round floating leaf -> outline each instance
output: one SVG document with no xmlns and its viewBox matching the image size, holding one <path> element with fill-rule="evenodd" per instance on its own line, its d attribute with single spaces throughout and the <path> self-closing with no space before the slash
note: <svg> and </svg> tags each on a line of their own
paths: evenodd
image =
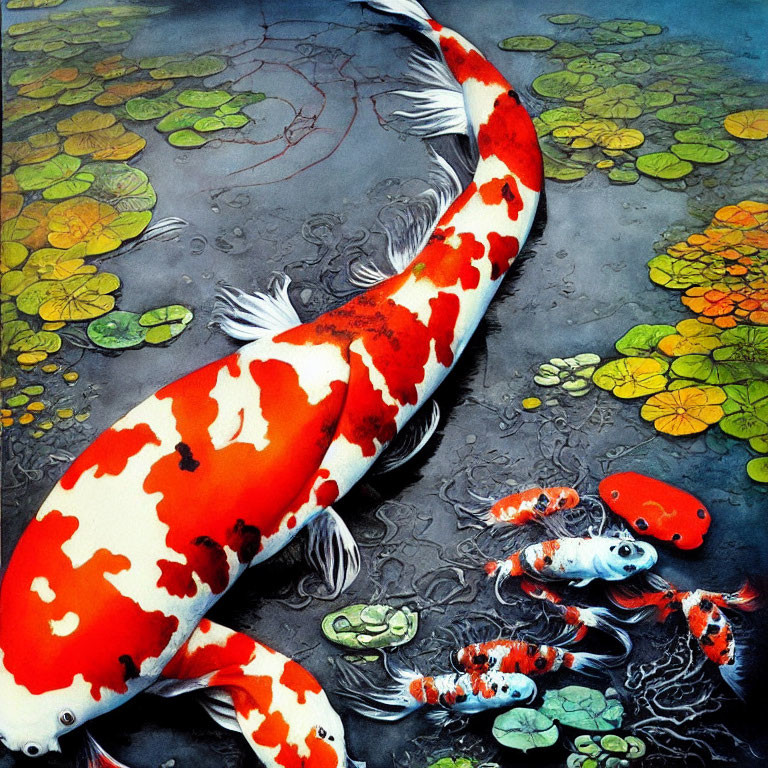
<svg viewBox="0 0 768 768">
<path fill-rule="evenodd" d="M 738 138 L 753 140 L 762 140 L 768 138 L 768 109 L 755 109 L 729 114 L 724 121 L 724 127 L 727 132 Z"/>
<path fill-rule="evenodd" d="M 701 118 L 706 117 L 707 111 L 703 108 L 691 105 L 670 106 L 656 111 L 656 117 L 665 122 L 684 125 L 694 125 L 700 122 Z"/>
<path fill-rule="evenodd" d="M 206 77 L 222 71 L 227 67 L 226 60 L 215 56 L 201 56 L 193 59 L 178 61 L 169 61 L 162 66 L 150 70 L 149 75 L 156 79 L 162 79 L 192 77 Z"/>
<path fill-rule="evenodd" d="M 141 315 L 138 321 L 142 326 L 153 326 L 171 322 L 179 322 L 187 325 L 193 318 L 193 313 L 186 307 L 182 305 L 171 305 L 147 311 Z"/>
<path fill-rule="evenodd" d="M 567 106 L 544 111 L 534 120 L 538 135 L 542 136 L 547 134 L 558 127 L 567 126 L 575 126 L 581 123 L 583 116 L 582 111 L 575 107 Z"/>
<path fill-rule="evenodd" d="M 559 690 L 548 690 L 544 696 L 544 702 L 540 709 L 541 713 L 562 724 L 590 732 L 610 731 L 620 727 L 624 712 L 622 704 L 617 699 L 608 699 L 599 691 L 580 686 L 569 686 Z"/>
<path fill-rule="evenodd" d="M 648 262 L 650 279 L 657 284 L 672 289 L 679 289 L 702 284 L 708 282 L 708 278 L 703 272 L 703 265 L 697 261 L 691 261 L 673 257 L 668 254 L 660 254 Z"/>
<path fill-rule="evenodd" d="M 217 90 L 208 91 L 202 90 L 184 90 L 177 96 L 177 100 L 182 106 L 200 108 L 212 108 L 219 107 L 233 98 L 227 91 Z"/>
<path fill-rule="evenodd" d="M 223 129 L 225 126 L 223 119 L 218 117 L 211 116 L 207 116 L 196 121 L 193 126 L 195 131 L 205 132 L 209 132 Z M 169 140 L 172 144 L 174 143 L 169 136 Z"/>
<path fill-rule="evenodd" d="M 596 79 L 594 75 L 586 74 L 581 75 L 565 70 L 541 75 L 534 80 L 532 86 L 535 91 L 541 95 L 546 97 L 563 99 L 567 101 L 582 101 L 589 96 L 601 92 L 602 88 L 594 85 Z"/>
<path fill-rule="evenodd" d="M 199 120 L 207 116 L 206 114 L 197 109 L 189 108 L 181 108 L 173 111 L 166 115 L 155 127 L 159 132 L 170 132 L 182 130 L 186 128 L 190 128 Z"/>
<path fill-rule="evenodd" d="M 123 163 L 103 162 L 86 164 L 81 171 L 93 175 L 93 183 L 90 189 L 90 196 L 102 202 L 111 205 L 119 212 L 128 212 L 147 211 L 154 207 L 156 200 L 156 194 L 146 174 L 139 169 Z"/>
<path fill-rule="evenodd" d="M 192 130 L 185 129 L 173 132 L 168 137 L 169 143 L 173 146 L 181 148 L 195 148 L 204 145 L 209 140 Z"/>
<path fill-rule="evenodd" d="M 584 104 L 585 111 L 589 114 L 605 118 L 634 119 L 642 113 L 643 109 L 640 103 L 641 95 L 640 89 L 636 86 L 631 84 L 623 84 L 607 88 L 604 93 L 587 98 Z"/>
<path fill-rule="evenodd" d="M 161 118 L 177 108 L 176 102 L 168 96 L 155 98 L 139 97 L 131 99 L 125 104 L 125 109 L 129 116 L 135 120 L 152 120 Z"/>
<path fill-rule="evenodd" d="M 768 457 L 759 457 L 749 461 L 747 464 L 747 472 L 750 478 L 757 482 L 768 483 Z"/>
<path fill-rule="evenodd" d="M 3 118 L 6 123 L 11 123 L 24 118 L 30 115 L 45 111 L 55 106 L 56 102 L 52 99 L 28 99 L 19 97 L 10 101 L 4 105 L 3 114 Z"/>
<path fill-rule="evenodd" d="M 594 383 L 602 389 L 611 390 L 615 396 L 625 399 L 646 396 L 664 389 L 667 382 L 666 373 L 668 366 L 658 359 L 649 357 L 627 357 L 607 362 L 594 373 L 593 378 Z"/>
<path fill-rule="evenodd" d="M 660 432 L 673 435 L 685 435 L 696 434 L 705 430 L 724 417 L 724 411 L 721 405 L 726 400 L 726 394 L 720 387 L 685 387 L 674 391 L 661 392 L 649 398 L 641 409 L 641 417 L 648 421 L 653 421 L 655 428 Z"/>
<path fill-rule="evenodd" d="M 547 37 L 538 35 L 524 35 L 520 36 L 510 37 L 503 40 L 498 43 L 499 49 L 511 51 L 547 51 L 555 46 L 555 41 Z"/>
<path fill-rule="evenodd" d="M 65 281 L 52 283 L 52 287 L 48 290 L 46 298 L 39 307 L 38 313 L 44 321 L 76 321 L 94 318 L 106 313 L 114 307 L 115 299 L 110 294 L 120 287 L 119 277 L 110 273 L 100 273 L 93 276 L 77 276 Z"/>
<path fill-rule="evenodd" d="M 608 752 L 618 753 L 624 755 L 628 750 L 629 746 L 625 740 L 616 734 L 610 734 L 601 738 L 600 743 L 601 748 Z"/>
<path fill-rule="evenodd" d="M 616 168 L 611 170 L 608 177 L 611 182 L 618 184 L 630 184 L 635 183 L 639 180 L 640 176 L 634 168 Z"/>
<path fill-rule="evenodd" d="M 625 150 L 635 148 L 641 145 L 645 140 L 644 134 L 639 130 L 627 128 L 619 128 L 612 130 L 598 130 L 589 133 L 589 137 L 599 146 L 605 148 L 613 150 Z"/>
<path fill-rule="evenodd" d="M 110 113 L 105 113 L 92 110 L 83 110 L 57 123 L 56 128 L 59 134 L 64 136 L 68 136 L 80 133 L 97 131 L 111 127 L 116 123 L 116 117 Z"/>
<path fill-rule="evenodd" d="M 49 200 L 58 200 L 82 194 L 88 190 L 94 180 L 94 176 L 90 173 L 84 171 L 80 171 L 68 180 L 59 182 L 51 186 L 44 190 L 43 195 L 44 199 Z"/>
<path fill-rule="evenodd" d="M 340 645 L 357 650 L 397 646 L 407 643 L 415 636 L 418 626 L 418 615 L 406 606 L 399 608 L 387 605 L 354 604 L 330 613 L 323 618 L 321 628 L 326 638 Z"/>
<path fill-rule="evenodd" d="M 100 82 L 94 81 L 80 88 L 66 91 L 59 96 L 58 101 L 59 105 L 74 105 L 87 102 L 104 92 L 104 87 Z"/>
<path fill-rule="evenodd" d="M 729 158 L 729 153 L 722 149 L 704 144 L 698 143 L 680 143 L 671 145 L 670 151 L 679 158 L 686 161 L 705 164 L 716 164 L 724 161 Z"/>
<path fill-rule="evenodd" d="M 145 341 L 151 344 L 161 344 L 178 336 L 186 329 L 187 325 L 182 323 L 173 323 L 154 326 L 146 331 Z"/>
<path fill-rule="evenodd" d="M 661 339 L 675 333 L 675 327 L 661 324 L 657 325 L 641 324 L 632 328 L 614 344 L 618 352 L 627 356 L 638 356 L 652 353 Z"/>
<path fill-rule="evenodd" d="M 124 349 L 137 346 L 143 343 L 146 335 L 146 329 L 141 326 L 138 321 L 138 314 L 125 311 L 113 311 L 90 322 L 87 328 L 87 335 L 96 345 L 106 349 Z"/>
<path fill-rule="evenodd" d="M 550 23 L 561 25 L 567 25 L 574 24 L 580 20 L 588 17 L 586 17 L 580 14 L 558 14 L 556 15 L 548 16 L 547 18 Z"/>
<path fill-rule="evenodd" d="M 26 260 L 28 253 L 28 249 L 20 243 L 7 241 L 0 243 L 0 263 L 3 271 L 7 270 L 11 270 L 15 267 L 20 265 Z"/>
<path fill-rule="evenodd" d="M 495 739 L 504 746 L 526 752 L 531 749 L 548 747 L 556 743 L 559 735 L 558 729 L 551 718 L 534 709 L 526 708 L 517 708 L 504 713 L 496 717 L 493 724 L 492 733 Z"/>
<path fill-rule="evenodd" d="M 261 92 L 246 92 L 238 94 L 231 100 L 221 106 L 217 111 L 216 116 L 234 114 L 249 105 L 261 102 L 266 98 L 265 94 Z"/>
<path fill-rule="evenodd" d="M 566 69 L 578 74 L 592 74 L 599 78 L 608 77 L 614 73 L 615 68 L 612 64 L 604 62 L 588 57 L 579 57 L 569 62 Z"/>
<path fill-rule="evenodd" d="M 712 324 L 702 323 L 694 318 L 689 318 L 678 323 L 675 328 L 676 333 L 665 337 L 658 342 L 658 348 L 662 353 L 671 357 L 679 357 L 691 354 L 708 353 L 724 344 L 720 338 L 721 330 Z"/>
<path fill-rule="evenodd" d="M 635 59 L 619 64 L 616 66 L 622 73 L 634 75 L 645 73 L 651 69 L 651 65 L 647 62 L 641 59 Z"/>
<path fill-rule="evenodd" d="M 581 47 L 567 41 L 560 41 L 550 51 L 550 56 L 562 59 L 569 59 L 581 56 L 595 49 L 591 44 L 582 44 Z"/>
<path fill-rule="evenodd" d="M 768 378 L 768 364 L 762 363 L 749 363 L 737 361 L 716 361 L 707 355 L 695 354 L 688 354 L 680 357 L 672 363 L 672 373 L 679 378 L 696 380 L 707 384 L 720 385 L 736 383 L 756 379 Z"/>
<path fill-rule="evenodd" d="M 67 154 L 60 154 L 50 160 L 18 167 L 13 174 L 21 190 L 25 191 L 40 190 L 50 186 L 71 176 L 77 171 L 80 166 L 81 162 L 77 157 L 73 157 Z"/>
<path fill-rule="evenodd" d="M 637 170 L 646 175 L 656 178 L 667 180 L 679 179 L 689 174 L 693 170 L 693 166 L 690 162 L 680 159 L 675 155 L 669 152 L 658 152 L 639 156 L 636 161 L 636 166 Z"/>
</svg>

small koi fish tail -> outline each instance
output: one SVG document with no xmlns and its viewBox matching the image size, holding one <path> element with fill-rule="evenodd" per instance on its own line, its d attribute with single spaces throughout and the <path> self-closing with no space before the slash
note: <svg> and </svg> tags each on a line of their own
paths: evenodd
<svg viewBox="0 0 768 768">
<path fill-rule="evenodd" d="M 501 595 L 501 587 L 508 577 L 513 576 L 520 576 L 524 574 L 520 559 L 520 555 L 517 553 L 506 559 L 501 561 L 489 561 L 485 566 L 485 571 L 489 578 L 495 576 L 496 580 L 495 585 L 495 594 L 500 603 L 505 604 L 510 604 Z"/>
<path fill-rule="evenodd" d="M 631 652 L 633 645 L 630 637 L 626 631 L 616 624 L 622 623 L 627 624 L 635 624 L 644 618 L 642 611 L 626 619 L 620 618 L 607 609 L 599 608 L 578 608 L 584 626 L 597 629 L 606 634 L 613 636 L 624 647 L 624 652 L 620 658 L 625 659 Z"/>
<path fill-rule="evenodd" d="M 76 762 L 77 768 L 127 768 L 127 766 L 109 755 L 96 741 L 87 730 L 85 731 L 82 747 Z"/>
<path fill-rule="evenodd" d="M 648 587 L 644 589 L 624 585 L 610 587 L 608 591 L 609 598 L 616 606 L 629 610 L 640 610 L 640 617 L 645 618 L 654 614 L 657 622 L 664 622 L 676 609 L 673 604 L 678 594 L 674 587 L 660 577 L 650 573 L 646 578 Z"/>
<path fill-rule="evenodd" d="M 756 610 L 761 606 L 761 601 L 759 592 L 750 583 L 745 583 L 739 591 L 734 593 L 724 593 L 712 601 L 721 607 L 727 607 L 739 609 L 739 610 L 749 612 Z"/>
<path fill-rule="evenodd" d="M 611 655 L 609 654 L 596 654 L 585 652 L 565 652 L 563 659 L 563 665 L 564 667 L 588 676 L 600 676 L 606 673 L 608 669 L 621 665 L 626 659 L 626 654 Z"/>
<path fill-rule="evenodd" d="M 544 600 L 552 604 L 557 605 L 562 602 L 562 598 L 557 592 L 541 583 L 526 577 L 521 580 L 520 587 L 527 595 L 535 599 Z"/>
<path fill-rule="evenodd" d="M 351 708 L 359 714 L 372 719 L 393 722 L 402 719 L 427 703 L 412 694 L 414 688 L 421 690 L 422 686 L 417 682 L 423 678 L 418 671 L 407 668 L 384 656 L 385 668 L 393 684 L 384 687 L 380 686 L 358 669 L 348 664 L 343 667 L 342 679 L 347 689 L 338 692 L 339 696 L 346 700 Z"/>
</svg>

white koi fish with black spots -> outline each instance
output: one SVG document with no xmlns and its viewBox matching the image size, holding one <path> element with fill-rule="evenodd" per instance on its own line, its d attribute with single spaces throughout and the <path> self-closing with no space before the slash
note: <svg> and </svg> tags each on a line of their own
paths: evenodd
<svg viewBox="0 0 768 768">
<path fill-rule="evenodd" d="M 78 456 L 47 497 L 19 541 L 0 589 L 0 736 L 6 747 L 33 757 L 59 748 L 59 737 L 167 678 L 174 659 L 202 630 L 204 615 L 248 567 L 261 563 L 288 544 L 304 528 L 309 528 L 313 559 L 320 561 L 337 592 L 353 579 L 359 566 L 355 546 L 332 507 L 367 471 L 455 365 L 531 229 L 542 183 L 542 161 L 533 124 L 510 84 L 469 41 L 433 20 L 415 0 L 375 0 L 368 5 L 404 18 L 436 46 L 436 59 L 419 53 L 412 61 L 413 73 L 429 87 L 405 94 L 415 105 L 408 116 L 421 137 L 464 132 L 475 148 L 473 181 L 461 192 L 454 169 L 436 155 L 440 186 L 436 226 L 421 222 L 422 239 L 406 252 L 390 248 L 391 276 L 369 266 L 357 275 L 369 288 L 342 306 L 303 325 L 288 301 L 287 279 L 274 295 L 250 296 L 234 289 L 226 290 L 214 318 L 226 332 L 248 342 L 242 349 L 167 385 L 128 412 Z M 275 677 L 285 726 L 264 728 L 272 710 L 263 703 L 244 714 L 246 696 L 230 691 L 231 706 L 221 717 L 244 732 L 256 754 L 269 768 L 301 763 L 305 768 L 347 766 L 340 724 L 327 725 L 329 704 L 296 691 L 281 675 Z M 219 657 L 220 665 L 254 675 L 250 661 Z M 336 737 L 333 759 L 317 739 L 321 727 Z M 178 680 L 178 691 L 195 688 L 190 680 Z M 196 681 L 205 690 L 211 669 Z"/>
</svg>

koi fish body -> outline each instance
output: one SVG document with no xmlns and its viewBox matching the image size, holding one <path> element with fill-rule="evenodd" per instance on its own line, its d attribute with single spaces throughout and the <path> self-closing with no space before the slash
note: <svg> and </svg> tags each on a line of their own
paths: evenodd
<svg viewBox="0 0 768 768">
<path fill-rule="evenodd" d="M 288 544 L 304 526 L 310 526 L 317 559 L 334 550 L 347 564 L 337 588 L 356 576 L 354 546 L 330 506 L 351 489 L 451 370 L 529 233 L 543 180 L 541 157 L 533 124 L 509 83 L 466 39 L 434 22 L 414 0 L 380 0 L 371 6 L 407 17 L 439 50 L 439 59 L 413 58 L 414 73 L 431 87 L 410 115 L 418 134 L 468 133 L 477 149 L 475 177 L 441 215 L 428 241 L 416 252 L 392 254 L 393 272 L 341 307 L 303 325 L 287 302 L 287 280 L 277 296 L 251 296 L 227 290 L 216 314 L 222 328 L 249 345 L 166 386 L 133 409 L 87 448 L 62 477 L 21 537 L 0 589 L 0 732 L 7 747 L 33 756 L 57 749 L 59 736 L 114 708 L 152 684 L 199 625 L 205 614 L 247 568 L 261 562 Z M 438 157 L 439 172 L 455 186 L 456 174 Z"/>
<path fill-rule="evenodd" d="M 579 502 L 579 495 L 575 489 L 564 487 L 555 487 L 551 488 L 532 488 L 525 491 L 507 496 L 494 503 L 488 513 L 486 519 L 488 523 L 504 523 L 514 525 L 523 525 L 534 520 L 539 520 L 561 510 L 570 509 L 577 506 Z"/>
</svg>

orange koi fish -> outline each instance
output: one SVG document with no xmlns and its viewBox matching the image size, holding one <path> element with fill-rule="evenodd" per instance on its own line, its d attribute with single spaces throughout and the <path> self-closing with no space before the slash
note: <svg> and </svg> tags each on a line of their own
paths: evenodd
<svg viewBox="0 0 768 768">
<path fill-rule="evenodd" d="M 573 508 L 577 506 L 580 500 L 578 493 L 575 489 L 564 487 L 540 488 L 536 487 L 507 496 L 494 503 L 487 514 L 486 521 L 490 523 L 503 523 L 515 525 L 523 525 L 534 520 L 539 520 L 561 510 Z"/>
<path fill-rule="evenodd" d="M 627 620 L 621 619 L 605 608 L 593 607 L 586 608 L 563 604 L 561 596 L 541 583 L 524 578 L 520 582 L 521 589 L 532 598 L 546 601 L 560 614 L 566 626 L 572 627 L 572 631 L 563 633 L 562 637 L 566 637 L 568 643 L 578 643 L 585 637 L 590 629 L 597 629 L 616 638 L 625 649 L 624 658 L 632 651 L 632 642 L 626 631 L 615 625 L 619 623 L 633 623 L 641 618 Z"/>
<path fill-rule="evenodd" d="M 250 296 L 233 288 L 225 290 L 214 317 L 223 330 L 248 343 L 242 349 L 168 384 L 127 413 L 78 456 L 47 497 L 16 546 L 0 589 L 0 735 L 6 747 L 32 757 L 59 750 L 59 738 L 153 686 L 199 630 L 207 612 L 248 568 L 260 564 L 308 528 L 312 553 L 337 593 L 353 580 L 359 568 L 358 549 L 331 506 L 357 483 L 453 368 L 531 229 L 542 185 L 542 160 L 533 123 L 510 84 L 470 42 L 433 20 L 416 0 L 374 0 L 372 7 L 407 18 L 435 47 L 436 59 L 417 53 L 412 62 L 413 76 L 428 86 L 424 91 L 404 93 L 415 103 L 409 115 L 417 135 L 468 134 L 475 176 L 463 191 L 450 164 L 435 154 L 439 186 L 437 223 L 419 222 L 426 237 L 402 250 L 390 247 L 391 275 L 371 268 L 357 276 L 369 288 L 342 306 L 302 325 L 289 300 L 287 278 L 273 295 Z M 273 710 L 241 711 L 245 696 L 232 692 L 236 723 L 248 722 L 248 740 L 268 768 L 295 766 L 297 756 L 305 768 L 333 768 L 350 764 L 338 749 L 334 758 L 314 745 L 327 712 L 321 697 L 320 713 L 256 737 Z M 286 722 L 305 694 L 293 691 L 282 715 Z M 218 656 L 223 670 L 241 662 Z M 276 740 L 279 748 L 275 755 L 266 748 Z"/>
<path fill-rule="evenodd" d="M 599 494 L 612 511 L 624 519 L 637 533 L 673 543 L 677 548 L 686 550 L 700 547 L 712 521 L 706 506 L 693 495 L 659 480 L 633 472 L 623 472 L 606 477 L 599 485 Z"/>
<path fill-rule="evenodd" d="M 620 663 L 626 658 L 625 654 L 618 656 L 594 654 L 585 652 L 571 652 L 561 647 L 549 645 L 532 643 L 516 639 L 500 639 L 491 641 L 469 645 L 453 653 L 452 662 L 455 668 L 473 674 L 481 674 L 489 672 L 514 673 L 537 676 L 565 668 L 588 675 L 594 675 Z"/>
<path fill-rule="evenodd" d="M 537 685 L 524 674 L 503 672 L 494 670 L 481 673 L 449 673 L 436 676 L 425 676 L 414 670 L 408 669 L 385 657 L 385 666 L 393 684 L 384 688 L 375 685 L 362 674 L 356 671 L 348 681 L 354 680 L 353 690 L 340 691 L 339 695 L 349 701 L 352 708 L 361 715 L 373 719 L 387 721 L 397 721 L 425 706 L 435 708 L 428 716 L 432 721 L 444 723 L 453 718 L 494 709 L 524 704 L 533 700 L 537 693 Z"/>
<path fill-rule="evenodd" d="M 682 611 L 692 635 L 697 641 L 706 657 L 717 665 L 724 680 L 738 696 L 743 696 L 742 681 L 742 658 L 737 650 L 731 625 L 721 609 L 732 608 L 744 611 L 754 611 L 758 606 L 759 594 L 748 582 L 736 593 L 716 593 L 703 590 L 685 591 L 679 590 L 657 575 L 651 573 L 647 578 L 649 589 L 639 592 L 626 587 L 613 587 L 609 593 L 611 600 L 618 606 L 628 609 L 651 609 L 658 622 L 664 622 L 673 612 Z"/>
</svg>

